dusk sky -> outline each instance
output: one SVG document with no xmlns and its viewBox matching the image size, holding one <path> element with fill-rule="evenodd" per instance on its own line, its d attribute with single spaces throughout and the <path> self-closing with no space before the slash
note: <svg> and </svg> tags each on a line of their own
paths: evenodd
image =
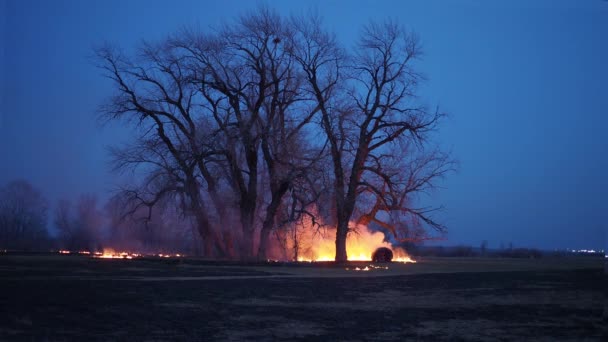
<svg viewBox="0 0 608 342">
<path fill-rule="evenodd" d="M 424 46 L 425 58 L 418 66 L 428 79 L 421 93 L 424 101 L 449 113 L 438 134 L 438 140 L 460 162 L 459 171 L 445 180 L 430 202 L 446 206 L 442 219 L 449 229 L 447 244 L 469 244 L 477 247 L 483 239 L 492 247 L 512 243 L 517 247 L 564 248 L 602 248 L 606 247 L 608 144 L 605 131 L 608 124 L 608 0 L 548 1 L 270 1 L 266 2 L 282 14 L 299 13 L 312 9 L 318 11 L 345 46 L 352 45 L 360 26 L 370 20 L 395 19 L 418 33 Z M 129 51 L 143 39 L 155 41 L 186 26 L 205 28 L 230 20 L 257 5 L 255 1 L 0 1 L 0 186 L 14 179 L 27 179 L 40 188 L 53 204 L 60 198 L 73 198 L 82 193 L 94 193 L 105 200 L 119 181 L 111 171 L 106 146 L 128 141 L 130 129 L 119 124 L 99 125 L 95 110 L 112 91 L 110 80 L 104 79 L 90 58 L 93 47 L 109 41 Z"/>
</svg>

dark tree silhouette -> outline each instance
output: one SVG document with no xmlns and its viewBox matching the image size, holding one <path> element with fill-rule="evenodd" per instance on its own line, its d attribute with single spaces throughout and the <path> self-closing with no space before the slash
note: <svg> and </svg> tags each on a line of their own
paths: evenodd
<svg viewBox="0 0 608 342">
<path fill-rule="evenodd" d="M 380 219 L 378 214 L 383 213 L 391 217 L 407 214 L 415 225 L 423 223 L 440 231 L 446 229 L 429 215 L 438 208 L 413 208 L 410 200 L 415 194 L 433 187 L 435 181 L 453 169 L 454 163 L 448 155 L 436 149 L 425 149 L 429 135 L 436 127 L 443 114 L 437 110 L 431 111 L 417 103 L 416 88 L 422 77 L 414 70 L 414 63 L 421 53 L 417 37 L 397 24 L 389 22 L 383 24 L 371 23 L 364 27 L 353 52 L 349 53 L 338 45 L 334 37 L 321 29 L 319 18 L 298 19 L 295 23 L 301 38 L 294 43 L 294 54 L 307 75 L 309 90 L 317 99 L 321 114 L 322 127 L 329 141 L 334 175 L 334 195 L 337 225 L 336 244 L 336 261 L 347 261 L 346 236 L 352 228 L 348 226 L 365 196 L 373 203 L 368 210 L 361 209 L 360 217 L 354 221 L 364 224 L 374 222 L 388 228 L 398 237 L 394 226 Z"/>
<path fill-rule="evenodd" d="M 450 156 L 429 144 L 429 137 L 443 115 L 418 104 L 416 88 L 422 77 L 414 70 L 414 62 L 421 54 L 416 36 L 393 23 L 366 25 L 353 52 L 341 47 L 332 35 L 325 31 L 319 18 L 314 16 L 284 18 L 264 6 L 210 33 L 185 30 L 156 44 L 144 43 L 136 58 L 128 58 L 115 49 L 107 47 L 97 50 L 101 66 L 115 85 L 117 92 L 101 110 L 109 118 L 128 118 L 139 127 L 139 136 L 134 144 L 114 150 L 119 169 L 135 167 L 144 180 L 137 186 L 124 188 L 123 192 L 133 204 L 132 213 L 142 207 L 150 208 L 164 200 L 179 204 L 183 213 L 194 217 L 208 257 L 217 256 L 266 257 L 269 238 L 273 230 L 301 215 L 309 215 L 308 206 L 314 202 L 321 212 L 332 212 L 331 222 L 337 225 L 336 261 L 346 261 L 346 235 L 356 227 L 350 225 L 376 223 L 403 241 L 424 238 L 427 225 L 441 231 L 445 228 L 430 216 L 437 208 L 415 208 L 416 194 L 435 188 L 437 180 L 453 168 Z M 324 169 L 330 169 L 331 179 L 318 180 Z M 328 180 L 332 185 L 330 191 L 322 191 Z M 233 243 L 238 241 L 239 248 L 233 251 Z"/>
<path fill-rule="evenodd" d="M 49 242 L 49 238 L 47 228 L 47 221 L 48 203 L 39 190 L 35 188 L 28 182 L 21 180 L 15 180 L 0 188 L 0 248 L 4 249 L 19 250 L 39 250 L 48 246 Z"/>
<path fill-rule="evenodd" d="M 318 109 L 313 97 L 302 91 L 301 86 L 305 79 L 301 69 L 297 65 L 288 44 L 293 34 L 290 23 L 267 8 L 262 8 L 241 17 L 232 25 L 226 26 L 215 35 L 196 33 L 184 34 L 173 43 L 190 54 L 190 66 L 191 77 L 203 98 L 221 145 L 216 148 L 222 152 L 222 163 L 228 177 L 228 182 L 238 202 L 243 239 L 242 249 L 246 255 L 253 255 L 256 213 L 261 199 L 267 202 L 263 210 L 257 258 L 265 258 L 268 239 L 275 224 L 277 213 L 286 193 L 297 179 L 305 176 L 307 172 L 320 157 L 320 152 L 316 151 L 307 140 L 309 136 L 307 130 Z M 267 177 L 266 184 L 260 184 L 263 176 Z"/>
<path fill-rule="evenodd" d="M 135 203 L 135 209 L 142 206 L 150 208 L 166 197 L 180 197 L 183 211 L 195 218 L 198 230 L 205 244 L 204 252 L 206 256 L 225 255 L 226 250 L 217 233 L 212 226 L 209 203 L 205 201 L 200 189 L 204 186 L 220 219 L 227 217 L 223 200 L 217 188 L 217 179 L 205 162 L 216 153 L 209 149 L 210 137 L 206 133 L 197 91 L 185 74 L 184 57 L 166 42 L 158 45 L 144 44 L 137 59 L 133 62 L 115 49 L 107 46 L 96 51 L 107 76 L 115 82 L 118 92 L 101 109 L 102 114 L 112 119 L 124 118 L 136 122 L 140 133 L 135 144 L 114 151 L 118 168 L 138 167 L 145 166 L 146 175 L 139 187 L 122 189 Z"/>
</svg>

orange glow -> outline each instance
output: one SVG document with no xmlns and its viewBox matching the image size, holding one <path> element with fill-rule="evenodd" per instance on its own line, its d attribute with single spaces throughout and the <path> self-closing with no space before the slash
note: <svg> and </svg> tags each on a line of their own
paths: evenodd
<svg viewBox="0 0 608 342">
<path fill-rule="evenodd" d="M 179 254 L 161 254 L 163 253 L 155 255 L 161 258 L 179 258 L 184 257 L 187 255 Z"/>
<path fill-rule="evenodd" d="M 326 229 L 321 232 L 315 227 L 313 227 L 310 219 L 306 219 L 294 228 L 297 234 L 291 236 L 297 236 L 299 246 L 298 251 L 297 261 L 304 262 L 310 262 L 335 261 L 335 229 Z M 355 230 L 348 235 L 346 243 L 348 261 L 371 261 L 372 254 L 377 248 L 382 247 L 390 248 L 393 252 L 393 262 L 408 263 L 414 263 L 416 262 L 408 255 L 406 251 L 399 247 L 393 247 L 391 243 L 384 241 L 384 234 L 381 232 L 370 232 L 366 226 L 358 225 Z M 294 250 L 295 243 L 292 238 L 291 241 L 287 241 L 287 250 Z"/>
<path fill-rule="evenodd" d="M 110 259 L 132 259 L 143 256 L 143 254 L 131 252 L 124 251 L 118 252 L 111 248 L 104 248 L 102 252 L 93 252 L 86 250 L 82 250 L 75 252 L 68 250 L 60 250 L 56 252 L 64 255 L 74 254 L 85 255 L 89 255 L 95 258 Z M 164 254 L 148 254 L 148 256 L 156 256 L 162 258 L 179 258 L 186 257 L 186 255 L 177 253 L 175 254 Z"/>
<path fill-rule="evenodd" d="M 406 255 L 404 256 L 396 256 L 393 258 L 393 262 L 408 263 L 416 263 L 416 261 L 410 258 L 412 257 Z M 398 249 L 395 251 L 393 252 L 399 251 L 399 249 Z"/>
<path fill-rule="evenodd" d="M 104 253 L 96 253 L 95 252 L 94 257 L 98 258 L 111 259 L 132 259 L 136 257 L 140 257 L 141 255 L 136 253 L 122 252 L 116 252 L 112 249 L 104 249 Z"/>
</svg>

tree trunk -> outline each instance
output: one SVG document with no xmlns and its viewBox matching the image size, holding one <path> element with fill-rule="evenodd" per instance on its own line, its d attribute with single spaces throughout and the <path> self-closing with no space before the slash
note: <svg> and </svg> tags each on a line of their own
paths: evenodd
<svg viewBox="0 0 608 342">
<path fill-rule="evenodd" d="M 216 210 L 219 217 L 220 225 L 222 228 L 221 235 L 223 246 L 223 253 L 229 258 L 235 258 L 235 253 L 233 243 L 234 243 L 232 235 L 228 230 L 230 226 L 227 222 L 227 218 L 228 216 L 226 207 L 224 202 L 217 190 L 217 181 L 209 171 L 202 160 L 198 160 L 198 167 L 203 177 L 207 183 L 208 191 L 212 200 L 212 202 Z"/>
<path fill-rule="evenodd" d="M 260 235 L 260 240 L 257 257 L 258 257 L 258 260 L 266 260 L 267 256 L 268 240 L 271 232 L 274 225 L 275 218 L 283 197 L 287 191 L 289 183 L 287 182 L 283 182 L 276 186 L 271 186 L 272 190 L 272 199 L 266 210 L 266 216 L 262 228 Z"/>
<path fill-rule="evenodd" d="M 361 175 L 363 171 L 363 167 L 368 154 L 367 148 L 360 145 L 357 151 L 351 172 L 348 182 L 348 189 L 345 197 L 338 197 L 337 213 L 338 221 L 336 236 L 336 254 L 335 261 L 339 263 L 348 261 L 347 257 L 346 242 L 348 231 L 348 226 L 354 210 L 357 198 L 357 185 L 361 179 Z M 360 137 L 359 142 L 364 141 L 364 137 Z M 337 183 L 341 187 L 342 183 Z M 341 192 L 336 195 L 341 196 Z"/>
<path fill-rule="evenodd" d="M 240 249 L 239 254 L 241 259 L 245 260 L 250 259 L 254 256 L 253 251 L 254 223 L 254 213 L 255 207 L 248 198 L 241 201 L 240 215 L 242 234 L 242 238 L 239 245 Z"/>
<path fill-rule="evenodd" d="M 253 255 L 253 228 L 251 222 L 243 224 L 243 237 L 241 243 L 241 259 L 246 260 L 251 259 Z"/>
<path fill-rule="evenodd" d="M 267 259 L 267 252 L 268 244 L 272 226 L 272 224 L 268 227 L 265 222 L 260 234 L 260 240 L 257 257 L 259 261 L 263 261 Z"/>
<path fill-rule="evenodd" d="M 209 230 L 209 223 L 206 217 L 200 213 L 196 213 L 197 229 L 199 234 L 203 241 L 203 256 L 206 258 L 214 258 L 213 244 L 214 246 L 212 235 Z"/>
<path fill-rule="evenodd" d="M 235 256 L 234 243 L 234 239 L 232 235 L 229 231 L 223 231 L 222 233 L 223 243 L 225 251 L 227 257 L 231 259 L 234 259 L 236 255 Z M 225 225 L 225 219 L 221 219 L 220 222 L 224 227 L 224 229 L 227 229 Z"/>
<path fill-rule="evenodd" d="M 342 217 L 338 217 L 338 222 L 336 236 L 336 250 L 335 261 L 338 263 L 343 263 L 348 261 L 347 255 L 346 244 L 346 240 L 348 232 L 348 220 L 344 220 Z"/>
</svg>

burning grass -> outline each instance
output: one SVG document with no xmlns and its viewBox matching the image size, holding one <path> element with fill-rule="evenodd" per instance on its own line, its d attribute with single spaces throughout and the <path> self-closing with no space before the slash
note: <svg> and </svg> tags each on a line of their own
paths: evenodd
<svg viewBox="0 0 608 342">
<path fill-rule="evenodd" d="M 294 261 L 304 263 L 312 263 L 333 262 L 335 257 L 335 229 L 326 229 L 322 233 L 309 227 L 299 236 L 297 241 L 293 240 L 280 248 L 275 247 L 270 253 L 274 256 L 266 261 L 270 262 L 279 262 Z M 364 226 L 359 226 L 356 231 L 349 235 L 347 239 L 348 262 L 372 262 L 373 253 L 380 248 L 386 248 L 393 252 L 392 262 L 401 263 L 416 263 L 403 248 L 393 246 L 390 242 L 386 241 L 383 232 L 371 232 Z M 179 253 L 174 254 L 168 253 L 147 254 L 130 251 L 117 251 L 111 248 L 104 248 L 103 252 L 59 250 L 58 253 L 62 255 L 85 255 L 102 259 L 132 259 L 144 257 L 173 258 L 182 258 L 187 256 Z M 297 251 L 291 259 L 286 252 L 291 249 Z"/>
<path fill-rule="evenodd" d="M 154 254 L 145 254 L 133 252 L 123 251 L 118 252 L 113 249 L 109 248 L 105 248 L 102 252 L 80 251 L 75 252 L 68 250 L 61 250 L 57 251 L 58 254 L 63 255 L 77 255 L 90 256 L 94 258 L 105 259 L 132 259 L 145 257 L 148 258 L 154 257 L 163 258 L 183 258 L 187 255 L 179 254 L 166 254 L 162 253 Z"/>
<path fill-rule="evenodd" d="M 283 232 L 275 241 L 270 253 L 275 260 L 291 260 L 301 262 L 325 262 L 335 260 L 336 228 L 320 228 L 314 225 L 311 219 L 307 217 L 297 224 L 293 226 L 291 230 Z M 404 249 L 393 245 L 385 239 L 384 233 L 377 231 L 370 231 L 367 226 L 353 224 L 346 241 L 346 246 L 348 261 L 372 261 L 372 255 L 379 248 L 389 248 L 393 253 L 392 261 L 403 263 L 416 263 Z"/>
</svg>

